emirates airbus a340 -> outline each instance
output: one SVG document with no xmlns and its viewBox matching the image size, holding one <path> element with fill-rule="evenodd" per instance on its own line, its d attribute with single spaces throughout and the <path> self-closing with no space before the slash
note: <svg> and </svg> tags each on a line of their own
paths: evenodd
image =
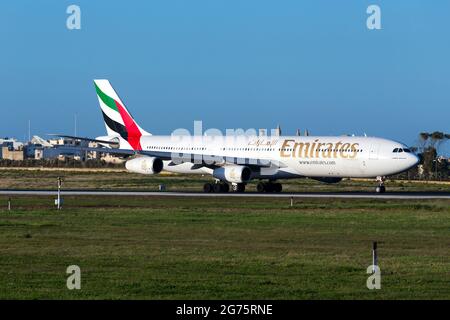
<svg viewBox="0 0 450 320">
<path fill-rule="evenodd" d="M 218 137 L 204 136 L 169 136 L 153 135 L 142 129 L 133 118 L 113 88 L 108 80 L 93 80 L 108 135 L 93 139 L 72 137 L 85 140 L 95 141 L 109 148 L 111 153 L 133 156 L 125 162 L 126 169 L 132 172 L 149 175 L 157 174 L 164 170 L 172 172 L 190 174 L 208 174 L 213 177 L 212 182 L 204 184 L 204 192 L 227 192 L 231 189 L 236 192 L 244 192 L 246 184 L 253 179 L 259 180 L 257 192 L 281 192 L 283 186 L 277 181 L 281 179 L 310 178 L 329 183 L 335 183 L 345 178 L 377 178 L 376 192 L 385 192 L 384 177 L 408 170 L 417 164 L 420 159 L 405 145 L 395 141 L 373 137 L 341 136 L 275 136 L 237 135 Z M 105 148 L 88 148 L 88 150 L 105 152 Z"/>
</svg>

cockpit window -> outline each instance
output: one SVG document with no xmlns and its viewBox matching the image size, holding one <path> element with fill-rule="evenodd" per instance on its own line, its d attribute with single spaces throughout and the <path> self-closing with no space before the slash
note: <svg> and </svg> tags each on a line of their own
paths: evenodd
<svg viewBox="0 0 450 320">
<path fill-rule="evenodd" d="M 407 148 L 395 148 L 393 151 L 393 153 L 400 153 L 402 152 L 411 153 L 411 150 Z"/>
</svg>

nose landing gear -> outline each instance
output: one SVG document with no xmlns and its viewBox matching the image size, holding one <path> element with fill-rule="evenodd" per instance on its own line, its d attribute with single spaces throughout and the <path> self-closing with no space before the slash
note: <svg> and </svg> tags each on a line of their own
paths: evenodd
<svg viewBox="0 0 450 320">
<path fill-rule="evenodd" d="M 378 193 L 383 193 L 387 190 L 386 189 L 384 185 L 385 177 L 382 177 L 378 176 L 377 179 L 378 185 L 375 190 L 377 194 Z"/>
</svg>

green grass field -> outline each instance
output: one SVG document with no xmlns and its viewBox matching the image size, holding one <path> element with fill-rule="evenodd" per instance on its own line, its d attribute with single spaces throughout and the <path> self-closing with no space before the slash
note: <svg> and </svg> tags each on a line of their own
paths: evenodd
<svg viewBox="0 0 450 320">
<path fill-rule="evenodd" d="M 407 201 L 399 200 L 305 199 L 297 200 L 291 209 L 289 199 L 251 198 L 196 198 L 66 197 L 64 209 L 59 212 L 52 208 L 53 197 L 12 197 L 12 212 L 6 210 L 6 197 L 2 195 L 0 214 L 0 298 L 5 299 L 303 299 L 450 299 L 450 200 Z M 371 263 L 371 240 L 379 241 L 379 261 L 382 274 L 382 290 L 368 290 L 366 286 L 366 269 Z M 81 290 L 67 290 L 65 269 L 70 265 L 78 265 L 81 269 Z"/>
<path fill-rule="evenodd" d="M 210 176 L 190 175 L 153 175 L 148 176 L 123 172 L 56 171 L 24 170 L 14 170 L 3 168 L 0 172 L 0 189 L 55 189 L 57 177 L 61 176 L 64 180 L 63 189 L 67 189 L 126 190 L 157 191 L 160 184 L 166 185 L 168 191 L 202 191 L 204 182 L 212 182 L 213 180 Z M 346 179 L 337 184 L 328 184 L 309 179 L 294 179 L 292 180 L 283 180 L 283 191 L 288 192 L 345 192 L 349 191 L 356 192 L 373 192 L 376 186 L 375 180 L 359 181 Z M 395 181 L 387 181 L 386 186 L 388 192 L 416 192 L 420 191 L 441 192 L 450 192 L 450 183 L 438 183 Z M 257 181 L 253 181 L 247 185 L 247 191 L 255 191 Z"/>
</svg>

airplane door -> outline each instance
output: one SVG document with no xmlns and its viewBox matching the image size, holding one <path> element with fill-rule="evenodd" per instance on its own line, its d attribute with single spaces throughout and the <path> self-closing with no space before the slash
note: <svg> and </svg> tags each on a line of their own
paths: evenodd
<svg viewBox="0 0 450 320">
<path fill-rule="evenodd" d="M 369 159 L 375 160 L 379 159 L 378 158 L 379 145 L 377 144 L 378 145 L 373 145 L 370 147 L 369 154 Z"/>
</svg>

